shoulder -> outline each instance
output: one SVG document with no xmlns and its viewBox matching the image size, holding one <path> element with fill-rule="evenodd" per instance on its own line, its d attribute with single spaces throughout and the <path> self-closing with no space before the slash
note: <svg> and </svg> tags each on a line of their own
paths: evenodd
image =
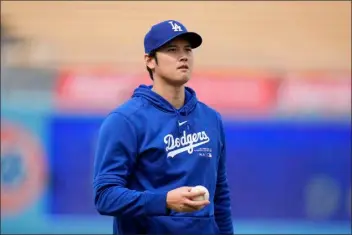
<svg viewBox="0 0 352 235">
<path fill-rule="evenodd" d="M 119 126 L 121 127 L 127 124 L 127 126 L 134 126 L 132 121 L 131 120 L 134 115 L 138 112 L 142 110 L 145 105 L 143 101 L 143 100 L 138 97 L 133 97 L 135 98 L 131 98 L 113 109 L 109 112 L 107 114 L 104 119 L 102 123 L 102 128 L 109 128 L 112 126 Z"/>
<path fill-rule="evenodd" d="M 198 101 L 199 107 L 200 108 L 204 110 L 203 112 L 205 117 L 209 120 L 210 118 L 213 126 L 213 123 L 216 123 L 216 127 L 220 135 L 221 140 L 223 144 L 224 138 L 224 125 L 222 115 L 218 111 L 202 102 Z"/>
<path fill-rule="evenodd" d="M 133 97 L 123 103 L 111 111 L 110 112 L 108 115 L 108 116 L 113 115 L 117 115 L 123 116 L 128 119 L 130 119 L 136 112 L 140 111 L 144 108 L 145 104 L 141 98 L 137 97 Z"/>
<path fill-rule="evenodd" d="M 222 122 L 222 117 L 221 115 L 217 110 L 210 106 L 200 101 L 198 101 L 198 104 L 201 109 L 204 110 L 205 113 L 210 116 L 216 118 L 218 122 Z"/>
</svg>

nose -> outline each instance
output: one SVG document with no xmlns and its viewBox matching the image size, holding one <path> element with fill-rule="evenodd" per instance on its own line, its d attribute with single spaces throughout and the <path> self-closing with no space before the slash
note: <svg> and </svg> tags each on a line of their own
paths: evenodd
<svg viewBox="0 0 352 235">
<path fill-rule="evenodd" d="M 188 60 L 188 58 L 186 54 L 182 54 L 184 55 L 181 55 L 180 60 L 182 62 L 187 62 Z"/>
</svg>

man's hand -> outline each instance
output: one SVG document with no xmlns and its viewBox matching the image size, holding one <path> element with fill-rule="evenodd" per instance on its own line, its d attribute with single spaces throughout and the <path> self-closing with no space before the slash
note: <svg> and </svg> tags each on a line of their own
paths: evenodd
<svg viewBox="0 0 352 235">
<path fill-rule="evenodd" d="M 192 201 L 192 198 L 204 195 L 205 192 L 197 191 L 199 192 L 191 192 L 189 191 L 193 188 L 191 187 L 182 187 L 169 191 L 167 194 L 167 207 L 172 210 L 179 212 L 191 212 L 196 211 L 201 209 L 210 203 L 208 200 Z"/>
</svg>

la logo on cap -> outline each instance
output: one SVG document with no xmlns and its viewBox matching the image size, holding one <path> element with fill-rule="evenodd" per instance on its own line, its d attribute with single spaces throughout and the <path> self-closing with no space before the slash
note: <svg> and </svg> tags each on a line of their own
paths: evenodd
<svg viewBox="0 0 352 235">
<path fill-rule="evenodd" d="M 173 30 L 176 32 L 182 31 L 181 25 L 180 27 L 177 23 L 176 23 L 172 21 L 167 22 L 171 24 L 169 25 L 171 25 Z"/>
</svg>

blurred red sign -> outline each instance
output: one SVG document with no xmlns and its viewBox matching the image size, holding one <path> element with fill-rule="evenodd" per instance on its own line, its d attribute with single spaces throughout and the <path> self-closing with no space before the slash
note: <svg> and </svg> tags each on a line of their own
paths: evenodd
<svg viewBox="0 0 352 235">
<path fill-rule="evenodd" d="M 223 114 L 230 115 L 274 115 L 278 113 L 291 114 L 289 113 L 300 114 L 309 113 L 324 114 L 349 113 L 351 109 L 351 76 L 344 74 L 315 73 L 307 74 L 289 74 L 278 77 L 274 74 L 248 71 L 235 71 L 224 71 L 195 73 L 187 85 L 195 90 L 200 101 L 212 107 Z M 79 72 L 71 71 L 62 73 L 58 80 L 56 96 L 56 107 L 60 109 L 82 112 L 87 111 L 103 111 L 110 110 L 129 99 L 135 88 L 141 84 L 151 84 L 150 78 L 145 74 L 125 74 L 105 70 L 101 71 L 93 71 Z"/>
<path fill-rule="evenodd" d="M 283 113 L 304 114 L 335 115 L 335 114 L 348 115 L 351 111 L 351 74 L 331 74 L 327 73 L 305 74 L 296 74 L 289 74 L 284 78 L 278 91 L 278 111 Z"/>
<path fill-rule="evenodd" d="M 84 72 L 66 71 L 61 73 L 58 79 L 58 84 L 56 92 L 55 102 L 58 109 L 82 112 L 87 111 L 99 111 L 110 110 L 128 99 L 137 85 L 140 81 L 137 76 L 132 75 L 128 75 L 107 71 L 88 71 Z"/>
<path fill-rule="evenodd" d="M 219 111 L 219 112 L 227 114 L 268 114 L 275 108 L 276 102 L 276 92 L 279 80 L 274 78 L 271 74 L 246 74 L 233 72 L 235 73 L 219 74 L 212 74 L 210 73 L 198 74 L 190 81 L 189 85 L 196 90 L 198 98 L 203 102 Z"/>
<path fill-rule="evenodd" d="M 215 73 L 206 72 L 202 73 L 195 73 L 192 79 L 187 85 L 191 87 L 195 90 L 200 101 L 205 103 L 222 113 L 229 114 L 265 114 L 273 110 L 276 104 L 276 92 L 278 81 L 268 74 L 229 72 L 230 73 L 221 72 Z M 124 102 L 131 96 L 133 91 L 138 85 L 143 84 L 150 83 L 149 77 L 145 75 L 128 75 L 113 73 L 106 71 L 79 73 L 72 71 L 62 73 L 59 79 L 56 95 L 56 107 L 60 109 L 82 112 L 83 111 L 101 111 L 111 109 Z"/>
</svg>

